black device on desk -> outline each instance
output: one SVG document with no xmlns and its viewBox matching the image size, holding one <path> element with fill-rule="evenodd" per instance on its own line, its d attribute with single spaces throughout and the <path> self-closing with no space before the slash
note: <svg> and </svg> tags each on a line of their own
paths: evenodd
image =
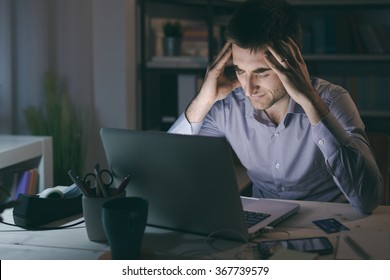
<svg viewBox="0 0 390 280">
<path fill-rule="evenodd" d="M 313 253 L 317 253 L 321 255 L 329 254 L 333 252 L 333 247 L 328 238 L 324 237 L 313 237 L 309 238 L 289 239 L 283 240 L 279 240 L 263 241 L 258 243 L 258 249 L 261 256 L 265 258 L 268 258 L 280 248 L 282 248 Z"/>
<path fill-rule="evenodd" d="M 13 210 L 13 217 L 16 225 L 29 229 L 33 229 L 45 224 L 68 217 L 81 213 L 82 213 L 82 193 L 74 197 L 64 198 L 42 198 L 36 195 L 31 195 L 19 194 L 17 198 L 18 203 Z"/>
</svg>

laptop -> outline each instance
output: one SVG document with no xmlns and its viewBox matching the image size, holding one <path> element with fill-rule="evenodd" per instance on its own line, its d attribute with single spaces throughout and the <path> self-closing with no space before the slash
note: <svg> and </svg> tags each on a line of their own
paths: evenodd
<svg viewBox="0 0 390 280">
<path fill-rule="evenodd" d="M 262 232 L 265 227 L 273 226 L 295 213 L 299 210 L 299 204 L 267 199 L 258 199 L 240 196 L 234 170 L 233 160 L 230 146 L 225 138 L 215 137 L 173 134 L 157 131 L 145 131 L 110 128 L 102 128 L 100 132 L 103 145 L 109 166 L 113 173 L 117 184 L 128 174 L 131 179 L 126 191 L 128 196 L 137 196 L 145 198 L 149 201 L 148 225 L 214 237 L 222 237 L 231 239 L 246 240 L 253 238 Z M 248 213 L 253 216 L 260 216 L 262 221 L 255 223 L 246 221 L 244 216 Z"/>
</svg>

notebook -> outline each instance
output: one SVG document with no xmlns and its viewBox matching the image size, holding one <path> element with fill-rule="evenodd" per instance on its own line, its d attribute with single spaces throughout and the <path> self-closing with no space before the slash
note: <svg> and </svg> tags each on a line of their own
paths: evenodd
<svg viewBox="0 0 390 280">
<path fill-rule="evenodd" d="M 240 197 L 236 179 L 230 145 L 225 138 L 201 136 L 170 134 L 165 132 L 130 130 L 111 128 L 102 128 L 100 132 L 103 145 L 107 160 L 117 183 L 127 175 L 132 176 L 126 191 L 128 196 L 139 196 L 145 198 L 149 201 L 148 225 L 205 235 L 247 240 L 257 236 L 265 227 L 273 226 L 298 211 L 299 205 L 294 203 L 272 200 Z M 267 217 L 259 223 L 253 225 L 248 228 L 244 218 L 244 211 L 265 213 Z"/>
</svg>

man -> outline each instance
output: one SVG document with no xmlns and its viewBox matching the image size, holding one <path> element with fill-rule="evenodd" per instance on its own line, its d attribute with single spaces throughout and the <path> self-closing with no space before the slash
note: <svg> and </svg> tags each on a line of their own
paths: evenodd
<svg viewBox="0 0 390 280">
<path fill-rule="evenodd" d="M 349 94 L 345 89 L 318 78 L 310 77 L 300 50 L 302 33 L 299 20 L 291 5 L 282 0 L 250 0 L 241 4 L 227 25 L 226 36 L 228 41 L 207 71 L 203 84 L 198 94 L 170 129 L 170 133 L 195 134 L 222 137 L 226 137 L 247 171 L 253 185 L 253 197 L 340 202 L 348 200 L 353 207 L 363 213 L 371 213 L 379 203 L 382 185 L 382 179 L 364 132 L 364 125 Z M 226 70 L 233 66 L 237 79 L 229 79 Z"/>
</svg>

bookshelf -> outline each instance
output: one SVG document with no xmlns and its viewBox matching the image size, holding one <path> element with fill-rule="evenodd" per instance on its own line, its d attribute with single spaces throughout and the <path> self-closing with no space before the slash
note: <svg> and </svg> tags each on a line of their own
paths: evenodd
<svg viewBox="0 0 390 280">
<path fill-rule="evenodd" d="M 343 1 L 292 1 L 296 7 L 301 18 L 304 34 L 304 46 L 303 53 L 311 74 L 325 79 L 345 87 L 350 93 L 356 104 L 363 119 L 369 118 L 378 122 L 387 123 L 390 117 L 390 0 L 369 1 L 345 0 Z M 374 127 L 370 124 L 367 130 L 389 130 L 382 125 Z"/>
<path fill-rule="evenodd" d="M 36 168 L 38 172 L 38 185 L 37 192 L 41 191 L 48 186 L 52 186 L 53 182 L 52 144 L 52 137 L 36 136 L 6 135 L 0 135 L 0 183 L 1 187 L 6 189 L 11 193 L 14 182 L 14 175 L 17 173 L 21 174 L 23 171 Z"/>
<path fill-rule="evenodd" d="M 303 54 L 311 75 L 326 79 L 347 89 L 354 100 L 369 131 L 377 131 L 390 133 L 390 75 L 390 0 L 290 0 L 300 16 L 304 33 L 304 43 Z M 175 0 L 164 0 L 160 1 L 145 0 L 139 1 L 140 9 L 141 52 L 142 128 L 164 130 L 170 127 L 174 119 L 183 111 L 182 100 L 189 100 L 197 93 L 208 63 L 222 45 L 224 26 L 237 5 L 243 1 L 235 0 L 191 0 L 187 1 Z M 202 39 L 201 50 L 190 52 L 185 51 L 178 57 L 164 57 L 161 43 L 162 33 L 161 25 L 168 20 L 181 21 L 184 27 L 203 26 Z M 207 37 L 203 34 L 207 28 Z M 193 79 L 188 78 L 192 75 Z"/>
</svg>

